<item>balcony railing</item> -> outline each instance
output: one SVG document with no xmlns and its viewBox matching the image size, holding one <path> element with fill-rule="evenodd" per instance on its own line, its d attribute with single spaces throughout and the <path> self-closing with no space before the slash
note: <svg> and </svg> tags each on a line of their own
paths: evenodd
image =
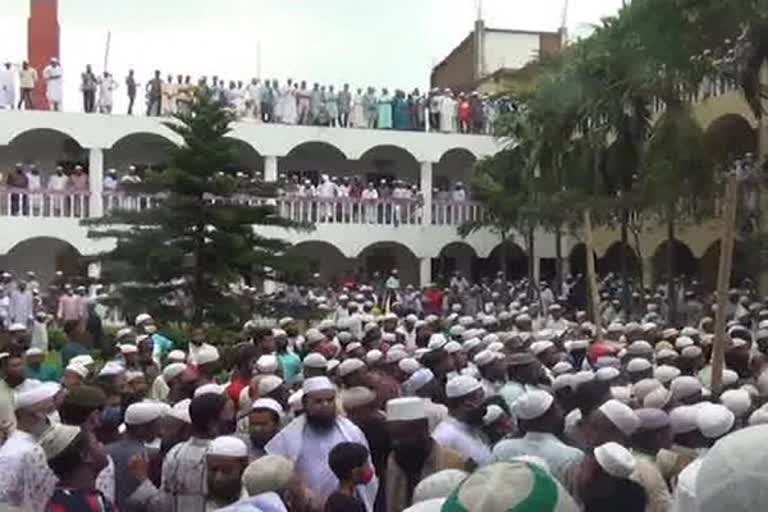
<svg viewBox="0 0 768 512">
<path fill-rule="evenodd" d="M 0 217 L 64 218 L 87 218 L 89 214 L 89 196 L 88 192 L 70 191 L 61 192 L 44 190 L 36 191 L 3 187 L 0 191 Z"/>
</svg>

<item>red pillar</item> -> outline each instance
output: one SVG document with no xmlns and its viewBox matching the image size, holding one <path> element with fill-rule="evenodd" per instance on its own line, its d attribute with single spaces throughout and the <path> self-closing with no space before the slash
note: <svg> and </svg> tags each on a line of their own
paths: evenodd
<svg viewBox="0 0 768 512">
<path fill-rule="evenodd" d="M 30 0 L 30 16 L 28 20 L 28 60 L 31 66 L 37 70 L 39 79 L 33 95 L 34 105 L 39 109 L 49 107 L 45 95 L 45 84 L 43 78 L 43 70 L 48 64 L 51 58 L 60 58 L 60 29 L 58 21 L 58 0 Z"/>
</svg>

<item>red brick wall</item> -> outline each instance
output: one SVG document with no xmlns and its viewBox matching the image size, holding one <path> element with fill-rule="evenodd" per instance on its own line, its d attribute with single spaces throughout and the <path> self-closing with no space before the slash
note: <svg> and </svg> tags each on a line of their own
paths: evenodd
<svg viewBox="0 0 768 512">
<path fill-rule="evenodd" d="M 45 97 L 45 86 L 42 74 L 44 69 L 53 57 L 60 58 L 60 29 L 58 21 L 58 0 L 30 0 L 30 16 L 28 22 L 28 58 L 30 65 L 38 71 L 39 80 L 34 95 L 34 103 L 37 108 L 47 108 L 47 101 Z"/>
</svg>

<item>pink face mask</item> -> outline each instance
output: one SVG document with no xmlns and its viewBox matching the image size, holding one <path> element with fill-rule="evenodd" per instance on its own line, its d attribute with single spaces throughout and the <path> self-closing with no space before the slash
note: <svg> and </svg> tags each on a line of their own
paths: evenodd
<svg viewBox="0 0 768 512">
<path fill-rule="evenodd" d="M 362 483 L 367 484 L 371 482 L 373 480 L 374 476 L 374 471 L 371 465 L 366 465 L 363 470 L 361 477 Z"/>
</svg>

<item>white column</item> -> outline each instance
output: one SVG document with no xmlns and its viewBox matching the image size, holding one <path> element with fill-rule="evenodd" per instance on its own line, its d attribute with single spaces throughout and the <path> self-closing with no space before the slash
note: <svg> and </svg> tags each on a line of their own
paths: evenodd
<svg viewBox="0 0 768 512">
<path fill-rule="evenodd" d="M 421 163 L 420 178 L 420 187 L 423 200 L 422 225 L 431 226 L 432 222 L 432 212 L 433 170 L 433 162 L 426 161 Z"/>
<path fill-rule="evenodd" d="M 432 259 L 429 257 L 424 257 L 419 259 L 420 267 L 420 284 L 423 289 L 425 287 L 432 282 Z"/>
<path fill-rule="evenodd" d="M 541 258 L 537 256 L 537 257 L 534 258 L 533 265 L 533 271 L 534 279 L 537 284 L 540 284 L 540 264 Z"/>
<path fill-rule="evenodd" d="M 278 160 L 277 156 L 264 156 L 264 176 L 265 182 L 276 182 L 278 179 Z"/>
<path fill-rule="evenodd" d="M 104 150 L 101 148 L 89 148 L 89 167 L 88 171 L 89 183 L 89 217 L 100 217 L 104 215 L 103 206 L 103 190 L 104 158 Z"/>
</svg>

